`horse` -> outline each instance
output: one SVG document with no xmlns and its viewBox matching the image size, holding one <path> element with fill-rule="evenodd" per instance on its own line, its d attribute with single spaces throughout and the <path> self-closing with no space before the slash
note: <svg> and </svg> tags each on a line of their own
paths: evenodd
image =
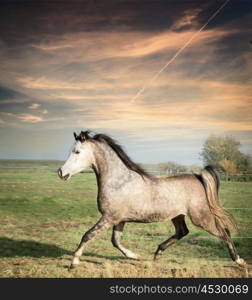
<svg viewBox="0 0 252 300">
<path fill-rule="evenodd" d="M 219 204 L 218 195 L 220 180 L 216 168 L 210 165 L 205 167 L 200 174 L 182 174 L 164 177 L 150 175 L 130 158 L 119 144 L 112 138 L 104 134 L 93 134 L 89 131 L 81 131 L 80 135 L 74 134 L 75 141 L 68 158 L 62 167 L 58 169 L 58 175 L 63 180 L 68 180 L 74 175 L 88 168 L 92 168 L 96 176 L 98 189 L 97 198 L 98 209 L 101 214 L 101 219 L 84 234 L 74 254 L 70 267 L 72 269 L 79 265 L 81 256 L 87 243 L 101 232 L 113 226 L 111 243 L 127 257 L 133 259 L 139 259 L 138 255 L 123 246 L 120 240 L 126 222 L 134 222 L 147 223 L 171 220 L 175 228 L 175 233 L 159 245 L 154 254 L 154 259 L 166 249 L 188 234 L 189 232 L 185 222 L 185 216 L 188 216 L 194 225 L 219 238 L 226 244 L 232 260 L 242 267 L 247 267 L 244 259 L 240 258 L 231 238 L 231 232 L 237 231 L 237 225 L 233 217 Z"/>
</svg>

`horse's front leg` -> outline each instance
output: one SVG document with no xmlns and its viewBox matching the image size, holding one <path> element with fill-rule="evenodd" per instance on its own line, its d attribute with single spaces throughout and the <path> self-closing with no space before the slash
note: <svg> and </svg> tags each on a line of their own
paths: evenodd
<svg viewBox="0 0 252 300">
<path fill-rule="evenodd" d="M 124 228 L 125 222 L 122 222 L 117 225 L 113 227 L 112 239 L 111 239 L 113 246 L 120 250 L 126 257 L 134 259 L 140 259 L 140 257 L 136 254 L 131 251 L 123 246 L 120 241 L 120 238 L 122 234 Z"/>
<path fill-rule="evenodd" d="M 103 216 L 97 223 L 84 234 L 79 245 L 74 254 L 74 255 L 70 268 L 73 268 L 77 266 L 80 262 L 80 258 L 82 254 L 86 243 L 92 239 L 102 231 L 108 228 L 112 225 L 110 221 L 105 217 Z"/>
</svg>

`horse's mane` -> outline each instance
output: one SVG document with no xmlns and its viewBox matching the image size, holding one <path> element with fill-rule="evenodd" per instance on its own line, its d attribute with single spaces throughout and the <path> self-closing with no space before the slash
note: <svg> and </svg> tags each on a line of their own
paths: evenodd
<svg viewBox="0 0 252 300">
<path fill-rule="evenodd" d="M 105 134 L 95 134 L 93 137 L 89 136 L 90 132 L 91 131 L 87 131 L 83 132 L 83 130 L 80 135 L 84 136 L 85 141 L 86 140 L 104 142 L 111 147 L 121 160 L 126 166 L 129 169 L 137 173 L 142 176 L 144 176 L 149 178 L 152 176 L 146 172 L 142 167 L 132 161 L 132 160 L 126 153 L 122 148 L 122 146 L 117 143 L 114 139 Z"/>
</svg>

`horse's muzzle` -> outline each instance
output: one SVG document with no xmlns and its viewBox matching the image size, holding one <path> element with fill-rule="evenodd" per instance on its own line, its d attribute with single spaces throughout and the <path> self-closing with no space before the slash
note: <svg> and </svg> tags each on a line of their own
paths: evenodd
<svg viewBox="0 0 252 300">
<path fill-rule="evenodd" d="M 61 179 L 66 180 L 69 178 L 70 174 L 67 174 L 63 176 L 61 168 L 58 169 L 58 174 Z"/>
</svg>

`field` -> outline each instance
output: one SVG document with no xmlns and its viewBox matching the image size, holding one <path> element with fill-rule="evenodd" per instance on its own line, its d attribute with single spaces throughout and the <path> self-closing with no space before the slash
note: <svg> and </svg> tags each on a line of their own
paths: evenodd
<svg viewBox="0 0 252 300">
<path fill-rule="evenodd" d="M 244 277 L 246 272 L 231 261 L 227 249 L 222 242 L 192 225 L 187 218 L 190 234 L 173 246 L 167 249 L 157 261 L 152 260 L 155 249 L 160 243 L 173 233 L 173 225 L 169 222 L 146 224 L 127 224 L 122 239 L 124 245 L 141 256 L 142 260 L 138 261 L 125 258 L 111 243 L 111 229 L 101 234 L 87 245 L 79 268 L 68 271 L 73 251 L 79 242 L 82 234 L 96 222 L 100 216 L 96 206 L 96 182 L 94 173 L 87 173 L 76 175 L 68 182 L 64 182 L 58 179 L 56 172 L 52 167 L 57 163 L 41 168 L 33 168 L 34 163 L 28 168 L 7 168 L 10 164 L 2 163 L 0 170 L 0 277 Z M 252 276 L 251 264 L 252 260 L 251 248 L 252 244 L 252 223 L 251 219 L 252 205 L 252 182 L 222 182 L 220 196 L 222 204 L 231 211 L 238 221 L 240 232 L 239 236 L 234 237 L 234 242 L 240 255 L 249 263 L 249 277 Z"/>
</svg>

